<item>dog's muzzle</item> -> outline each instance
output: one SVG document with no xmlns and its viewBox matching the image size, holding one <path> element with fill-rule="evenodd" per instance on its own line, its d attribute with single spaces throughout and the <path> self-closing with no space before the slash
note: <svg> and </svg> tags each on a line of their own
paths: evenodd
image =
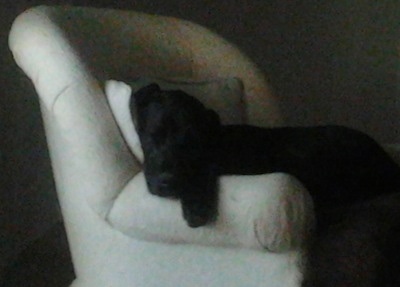
<svg viewBox="0 0 400 287">
<path fill-rule="evenodd" d="M 165 197 L 171 197 L 175 198 L 179 197 L 179 191 L 177 190 L 177 186 L 176 181 L 171 174 L 165 173 L 156 176 L 148 175 L 146 176 L 146 180 L 149 190 L 149 192 L 155 195 Z"/>
</svg>

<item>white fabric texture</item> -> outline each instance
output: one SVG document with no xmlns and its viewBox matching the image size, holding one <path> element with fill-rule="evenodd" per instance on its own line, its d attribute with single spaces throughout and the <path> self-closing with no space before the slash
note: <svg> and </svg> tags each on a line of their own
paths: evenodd
<svg viewBox="0 0 400 287">
<path fill-rule="evenodd" d="M 264 249 L 274 252 L 285 252 L 291 249 L 299 249 L 311 235 L 312 229 L 311 219 L 312 209 L 311 200 L 303 186 L 294 178 L 285 174 L 274 174 L 255 176 L 223 176 L 220 182 L 220 203 L 218 207 L 219 214 L 216 223 L 195 229 L 187 227 L 187 223 L 183 220 L 178 200 L 160 199 L 148 192 L 143 173 L 140 173 L 126 186 L 115 202 L 109 214 L 108 219 L 113 226 L 131 237 L 151 241 L 178 244 L 191 244 L 258 249 Z"/>
<path fill-rule="evenodd" d="M 240 287 L 244 286 L 293 287 L 300 286 L 302 277 L 302 248 L 297 248 L 280 254 L 246 248 L 218 248 L 201 244 L 170 244 L 146 239 L 154 230 L 150 229 L 150 234 L 123 234 L 125 226 L 113 227 L 114 224 L 124 224 L 121 218 L 127 211 L 137 222 L 136 228 L 140 228 L 143 217 L 152 214 L 153 219 L 162 214 L 174 217 L 179 221 L 179 204 L 149 196 L 144 189 L 140 164 L 130 151 L 115 121 L 101 85 L 107 79 L 133 79 L 142 75 L 173 80 L 194 81 L 236 77 L 242 78 L 249 123 L 264 126 L 278 124 L 280 117 L 275 102 L 263 75 L 253 63 L 230 43 L 204 28 L 183 20 L 128 11 L 73 7 L 51 7 L 41 6 L 29 10 L 18 17 L 13 24 L 9 39 L 10 48 L 17 63 L 32 81 L 39 96 L 59 200 L 62 211 L 77 279 L 73 283 L 73 287 L 95 287 L 102 286 L 125 287 L 174 287 L 221 286 Z M 222 180 L 223 194 L 229 195 L 231 186 L 240 182 L 240 196 L 246 197 L 253 184 L 253 178 L 232 177 Z M 227 215 L 235 213 L 234 198 L 230 202 L 223 199 L 221 206 Z M 133 193 L 131 210 L 121 199 Z M 226 218 L 226 222 L 241 222 L 247 218 L 238 212 L 239 220 Z M 188 242 L 197 236 L 183 234 Z M 275 195 L 277 203 L 286 200 Z M 259 182 L 270 180 L 268 178 L 258 177 Z M 247 231 L 238 229 L 241 237 Z M 256 221 L 256 230 L 263 229 Z M 270 217 L 280 221 L 280 216 Z M 307 199 L 306 194 L 297 197 Z M 256 211 L 260 216 L 264 218 L 261 211 Z M 261 191 L 254 190 L 258 197 Z M 284 176 L 288 182 L 296 183 Z M 254 231 L 250 238 L 254 241 Z M 226 238 L 219 242 L 226 243 Z"/>
</svg>

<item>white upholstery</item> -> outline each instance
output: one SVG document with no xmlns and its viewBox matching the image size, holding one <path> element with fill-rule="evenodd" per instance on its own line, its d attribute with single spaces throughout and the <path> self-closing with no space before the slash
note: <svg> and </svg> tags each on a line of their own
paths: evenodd
<svg viewBox="0 0 400 287">
<path fill-rule="evenodd" d="M 239 236 L 230 241 L 229 233 L 233 230 L 208 227 L 208 231 L 199 237 L 183 226 L 183 220 L 179 215 L 179 203 L 151 196 L 145 190 L 140 164 L 130 151 L 113 117 L 102 88 L 105 79 L 131 79 L 142 75 L 179 80 L 201 81 L 221 77 L 238 77 L 243 80 L 250 123 L 258 125 L 273 125 L 279 122 L 279 113 L 263 76 L 255 66 L 233 46 L 209 31 L 194 24 L 176 19 L 131 12 L 85 8 L 38 7 L 27 11 L 16 19 L 10 34 L 10 46 L 16 61 L 33 82 L 40 99 L 55 179 L 77 278 L 72 286 L 87 287 L 109 286 L 118 287 L 138 286 L 151 287 L 208 286 L 212 287 L 273 286 L 300 287 L 302 249 L 290 240 L 290 235 L 306 233 L 295 229 L 283 215 L 291 214 L 294 205 L 300 213 L 309 201 L 308 193 L 291 177 L 283 175 L 248 177 L 223 177 L 220 216 L 228 224 L 232 222 L 246 222 L 247 214 L 235 212 L 242 207 L 240 196 L 250 203 L 264 200 L 267 205 L 276 208 L 271 211 L 273 225 L 264 226 L 253 217 L 250 241 L 254 243 L 254 231 L 280 237 L 265 238 L 261 245 L 278 242 L 277 250 L 293 247 L 286 252 L 277 253 L 251 248 L 239 240 L 246 231 L 239 230 Z M 148 226 L 151 220 L 157 220 L 155 225 L 177 223 L 178 243 L 198 243 L 194 244 L 172 244 L 156 237 L 164 233 Z M 150 233 L 140 232 L 140 227 L 134 233 L 124 232 L 124 226 L 115 226 L 122 221 L 124 212 L 138 220 L 151 218 L 145 226 Z M 272 194 L 262 193 L 263 181 L 270 182 L 271 178 L 278 183 Z M 292 197 L 279 195 L 292 194 L 289 186 L 296 186 L 293 205 L 281 205 Z M 136 193 L 135 188 L 139 191 L 130 203 L 123 200 L 125 192 Z M 229 248 L 214 247 L 212 238 L 220 238 L 216 245 L 237 246 Z M 265 231 L 272 226 L 284 227 L 282 231 Z M 313 221 L 311 217 L 305 216 L 304 229 Z M 260 214 L 266 211 L 258 209 L 249 213 Z M 168 216 L 167 222 L 156 214 Z M 258 182 L 259 187 L 252 189 L 253 183 Z M 126 210 L 116 215 L 113 210 Z"/>
</svg>

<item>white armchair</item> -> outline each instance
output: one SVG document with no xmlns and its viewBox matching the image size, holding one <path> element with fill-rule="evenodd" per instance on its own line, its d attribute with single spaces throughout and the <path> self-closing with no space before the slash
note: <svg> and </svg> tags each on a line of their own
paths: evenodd
<svg viewBox="0 0 400 287">
<path fill-rule="evenodd" d="M 111 286 L 116 287 L 139 286 L 151 287 L 216 286 L 240 287 L 244 286 L 295 287 L 301 285 L 304 242 L 313 223 L 312 204 L 308 194 L 298 182 L 289 176 L 281 174 L 256 176 L 228 176 L 221 179 L 220 217 L 215 225 L 194 229 L 188 228 L 182 218 L 179 202 L 152 196 L 146 190 L 140 164 L 131 152 L 118 127 L 104 93 L 103 86 L 107 79 L 129 80 L 142 75 L 174 80 L 201 81 L 224 77 L 238 77 L 243 81 L 249 123 L 266 126 L 279 124 L 279 112 L 264 77 L 254 64 L 231 44 L 203 27 L 182 20 L 133 12 L 102 9 L 40 6 L 27 11 L 17 18 L 10 34 L 10 47 L 17 63 L 32 81 L 39 96 L 58 194 L 77 278 L 72 286 Z M 115 214 L 115 201 L 126 195 L 133 206 L 129 215 L 144 229 L 152 231 L 141 237 L 140 228 L 127 233 L 110 222 L 110 214 L 114 214 L 114 221 L 124 217 L 125 213 Z"/>
</svg>

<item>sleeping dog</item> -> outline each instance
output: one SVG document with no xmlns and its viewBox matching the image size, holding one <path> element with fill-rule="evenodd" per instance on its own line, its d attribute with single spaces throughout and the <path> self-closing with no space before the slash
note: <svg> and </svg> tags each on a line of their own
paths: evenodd
<svg viewBox="0 0 400 287">
<path fill-rule="evenodd" d="M 189 226 L 194 227 L 202 226 L 215 219 L 217 212 L 218 176 L 226 174 L 244 175 L 283 172 L 297 177 L 309 191 L 314 201 L 316 215 L 318 221 L 326 210 L 347 205 L 374 197 L 378 195 L 396 191 L 400 183 L 400 169 L 376 142 L 368 136 L 358 131 L 339 126 L 264 128 L 246 125 L 221 125 L 217 113 L 204 107 L 197 99 L 181 91 L 163 91 L 154 83 L 137 91 L 131 99 L 130 108 L 144 153 L 144 171 L 149 191 L 154 194 L 167 197 L 175 197 L 181 200 L 183 215 Z"/>
</svg>

